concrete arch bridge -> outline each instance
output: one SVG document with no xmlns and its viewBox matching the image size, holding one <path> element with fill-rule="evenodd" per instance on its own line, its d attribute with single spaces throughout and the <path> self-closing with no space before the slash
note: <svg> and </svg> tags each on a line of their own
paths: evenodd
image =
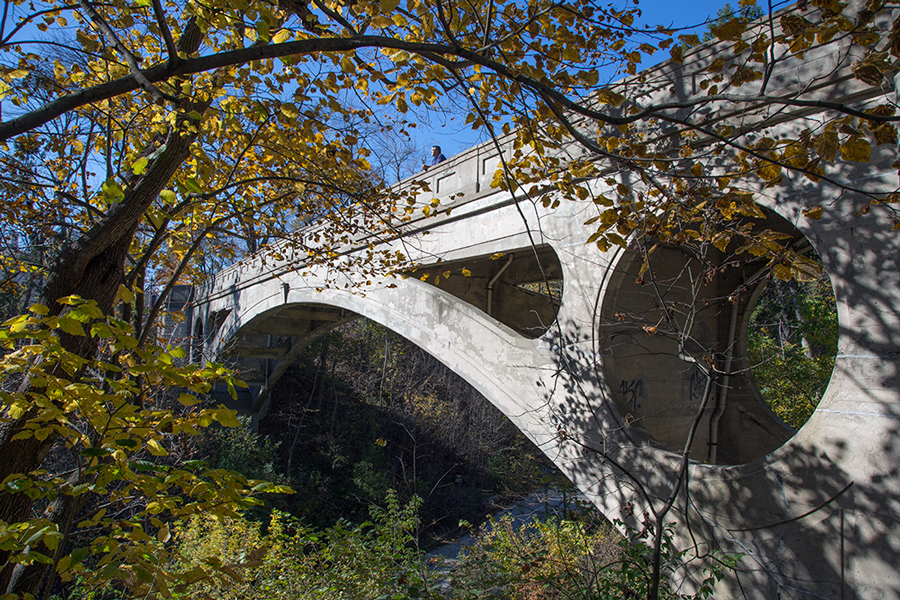
<svg viewBox="0 0 900 600">
<path fill-rule="evenodd" d="M 844 192 L 800 178 L 784 178 L 779 185 L 760 191 L 767 210 L 763 225 L 789 234 L 793 247 L 818 253 L 834 286 L 840 325 L 839 349 L 829 386 L 812 418 L 796 434 L 770 412 L 747 375 L 746 330 L 764 263 L 749 262 L 710 278 L 708 268 L 680 248 L 659 246 L 650 278 L 641 276 L 642 255 L 634 248 L 603 251 L 585 242 L 594 230 L 583 223 L 598 213 L 594 203 L 565 202 L 553 210 L 490 186 L 502 152 L 512 153 L 511 140 L 477 147 L 423 173 L 434 193 L 419 195 L 423 207 L 436 197 L 453 210 L 409 221 L 398 238 L 376 242 L 389 251 L 400 249 L 419 266 L 405 278 L 383 278 L 365 286 L 365 276 L 339 271 L 348 288 L 334 286 L 335 267 L 311 266 L 287 246 L 250 257 L 218 274 L 195 292 L 185 327 L 194 335 L 194 358 L 227 358 L 253 386 L 239 407 L 258 418 L 266 413 L 270 389 L 307 343 L 338 324 L 363 315 L 393 330 L 435 356 L 492 401 L 610 518 L 638 523 L 644 510 L 680 490 L 667 521 L 677 522 L 678 543 L 703 557 L 713 550 L 741 553 L 738 570 L 723 581 L 716 598 L 900 598 L 900 243 L 888 213 L 875 206 L 865 217 L 854 217 L 862 201 Z M 848 75 L 850 59 L 828 46 L 809 51 L 802 61 L 785 56 L 768 93 L 789 93 L 802 83 L 814 95 L 863 107 L 885 101 L 884 91 L 873 92 Z M 665 63 L 623 83 L 656 102 L 695 95 L 696 72 L 724 52 L 724 45 L 700 46 L 679 65 Z M 871 162 L 833 169 L 844 180 L 887 190 L 897 189 L 896 147 L 874 148 Z M 720 106 L 715 110 L 753 116 L 754 127 L 773 135 L 819 124 L 826 112 Z M 678 478 L 681 455 L 690 434 L 693 438 L 687 480 Z M 822 220 L 807 219 L 801 211 L 820 205 L 828 207 Z M 602 195 L 611 186 L 603 177 L 583 184 Z M 348 252 L 365 252 L 372 240 L 361 236 Z M 638 185 L 609 165 L 609 176 L 630 186 Z M 707 365 L 714 363 L 718 373 L 707 390 Z"/>
</svg>

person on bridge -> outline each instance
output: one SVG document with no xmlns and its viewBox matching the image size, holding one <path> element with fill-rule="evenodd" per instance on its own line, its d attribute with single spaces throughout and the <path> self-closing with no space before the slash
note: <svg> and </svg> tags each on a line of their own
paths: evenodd
<svg viewBox="0 0 900 600">
<path fill-rule="evenodd" d="M 436 145 L 433 145 L 431 151 L 431 162 L 427 164 L 423 162 L 422 167 L 423 170 L 427 170 L 430 166 L 434 166 L 440 164 L 448 159 L 442 154 L 440 146 Z"/>
</svg>

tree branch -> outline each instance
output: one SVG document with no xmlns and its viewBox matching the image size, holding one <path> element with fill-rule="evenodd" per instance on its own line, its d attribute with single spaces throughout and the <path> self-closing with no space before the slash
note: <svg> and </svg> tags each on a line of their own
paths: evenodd
<svg viewBox="0 0 900 600">
<path fill-rule="evenodd" d="M 172 36 L 171 31 L 166 20 L 164 10 L 159 0 L 152 0 L 152 4 L 155 16 L 167 49 L 169 56 L 169 64 L 174 67 L 180 60 L 178 53 L 177 47 Z"/>
<path fill-rule="evenodd" d="M 102 17 L 87 0 L 79 0 L 79 6 L 87 13 L 91 20 L 107 39 L 124 58 L 128 65 L 132 76 L 142 89 L 151 95 L 155 100 L 160 101 L 168 100 L 173 102 L 177 102 L 176 98 L 163 93 L 148 80 L 140 69 L 137 58 L 118 38 L 115 33 Z"/>
</svg>

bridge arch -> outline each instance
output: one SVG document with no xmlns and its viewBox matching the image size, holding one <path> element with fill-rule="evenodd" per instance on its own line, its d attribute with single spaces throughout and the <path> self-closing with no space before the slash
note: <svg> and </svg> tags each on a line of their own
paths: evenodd
<svg viewBox="0 0 900 600">
<path fill-rule="evenodd" d="M 228 314 L 211 344 L 212 354 L 254 359 L 234 340 L 277 335 L 259 332 L 280 331 L 278 343 L 284 352 L 259 353 L 265 362 L 277 356 L 285 368 L 307 344 L 338 324 L 361 317 L 374 321 L 407 339 L 438 359 L 487 398 L 537 445 L 544 446 L 558 434 L 555 426 L 523 399 L 534 396 L 548 365 L 540 365 L 541 342 L 523 334 L 446 290 L 413 277 L 390 279 L 368 288 L 348 290 L 320 289 L 317 281 L 294 272 L 253 290 L 252 299 L 239 303 L 245 306 Z M 261 390 L 270 390 L 281 374 L 270 368 L 267 381 L 259 381 Z M 267 399 L 262 403 L 256 400 L 252 411 L 257 419 L 265 415 Z M 302 330 L 285 329 L 285 319 L 293 319 Z M 551 306 L 555 301 L 548 297 L 545 302 Z"/>
</svg>

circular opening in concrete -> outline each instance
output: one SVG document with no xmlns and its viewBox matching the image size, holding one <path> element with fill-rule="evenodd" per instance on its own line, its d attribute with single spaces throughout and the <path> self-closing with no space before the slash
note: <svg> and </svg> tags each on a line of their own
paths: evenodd
<svg viewBox="0 0 900 600">
<path fill-rule="evenodd" d="M 752 379 L 760 396 L 778 417 L 795 430 L 799 430 L 812 414 L 825 391 L 832 373 L 837 352 L 838 324 L 834 292 L 821 259 L 817 255 L 812 256 L 819 269 L 819 276 L 808 281 L 786 280 L 770 277 L 760 285 L 749 313 L 746 340 L 746 354 Z"/>
<path fill-rule="evenodd" d="M 834 306 L 828 276 L 817 279 L 821 263 L 808 256 L 809 243 L 797 229 L 774 213 L 744 224 L 753 231 L 771 231 L 790 255 L 798 258 L 803 276 L 817 280 L 807 283 L 780 283 L 775 271 L 783 277 L 792 263 L 779 262 L 775 270 L 771 253 L 747 251 L 748 239 L 737 236 L 722 249 L 707 243 L 665 244 L 653 239 L 634 243 L 618 260 L 607 287 L 599 317 L 596 346 L 607 388 L 625 427 L 667 449 L 681 453 L 693 429 L 692 459 L 713 464 L 744 464 L 765 455 L 783 445 L 801 423 L 788 413 L 809 416 L 811 403 L 786 398 L 781 389 L 792 384 L 781 377 L 786 366 L 772 353 L 789 341 L 803 347 L 798 337 L 801 329 L 817 355 L 831 356 L 816 363 L 817 379 L 807 385 L 817 392 L 816 403 L 827 385 L 835 350 L 830 335 L 836 335 L 836 321 L 826 315 Z M 811 312 L 804 325 L 792 325 L 791 336 L 773 337 L 771 318 L 789 319 L 777 302 L 785 286 L 797 286 L 797 303 L 809 302 Z M 812 369 L 810 363 L 788 362 L 799 379 Z M 814 338 L 809 328 L 828 323 L 826 339 Z"/>
</svg>

